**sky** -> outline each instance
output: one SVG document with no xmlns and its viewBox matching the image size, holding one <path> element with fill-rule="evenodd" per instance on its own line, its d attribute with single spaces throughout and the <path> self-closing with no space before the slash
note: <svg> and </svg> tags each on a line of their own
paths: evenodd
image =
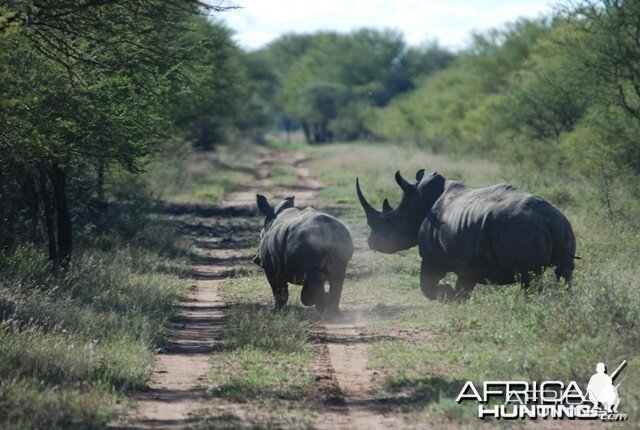
<svg viewBox="0 0 640 430">
<path fill-rule="evenodd" d="M 234 4 L 242 8 L 218 14 L 236 33 L 235 38 L 244 49 L 257 49 L 286 32 L 305 33 L 320 30 L 333 30 L 343 32 L 362 27 L 389 28 L 402 30 L 408 43 L 415 45 L 436 39 L 444 46 L 455 49 L 462 48 L 469 40 L 470 31 L 482 31 L 522 17 L 536 17 L 551 11 L 556 1 L 550 0 L 363 0 L 309 0 L 303 1 L 281 0 L 218 0 L 225 5 Z"/>
</svg>

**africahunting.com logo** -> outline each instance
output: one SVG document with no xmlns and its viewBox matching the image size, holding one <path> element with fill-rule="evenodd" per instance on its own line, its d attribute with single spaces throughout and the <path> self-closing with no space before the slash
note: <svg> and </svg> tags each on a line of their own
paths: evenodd
<svg viewBox="0 0 640 430">
<path fill-rule="evenodd" d="M 605 421 L 623 421 L 627 419 L 627 414 L 617 412 L 621 400 L 617 390 L 627 376 L 614 385 L 615 380 L 627 363 L 625 359 L 612 374 L 607 374 L 605 363 L 597 363 L 596 372 L 590 379 L 584 392 L 575 380 L 567 384 L 561 381 L 485 381 L 479 390 L 471 381 L 467 381 L 456 399 L 458 403 L 473 401 L 478 402 L 478 417 L 482 419 L 489 417 L 500 419 L 566 419 L 599 419 Z"/>
</svg>

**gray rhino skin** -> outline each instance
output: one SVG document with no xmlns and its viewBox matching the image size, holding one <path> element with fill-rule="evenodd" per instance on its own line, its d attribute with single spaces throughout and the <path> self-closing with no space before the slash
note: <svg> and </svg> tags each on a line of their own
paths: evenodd
<svg viewBox="0 0 640 430">
<path fill-rule="evenodd" d="M 508 184 L 501 184 L 485 188 L 470 188 L 456 181 L 448 180 L 435 172 L 425 176 L 423 169 L 416 174 L 417 184 L 409 184 L 397 171 L 396 180 L 403 191 L 403 197 L 397 208 L 393 209 L 385 198 L 382 211 L 377 211 L 366 201 L 356 178 L 357 193 L 366 214 L 371 233 L 368 242 L 371 248 L 382 252 L 391 253 L 418 245 L 421 258 L 421 289 L 428 298 L 435 299 L 440 295 L 466 297 L 470 295 L 476 284 L 509 284 L 519 280 L 524 287 L 529 287 L 531 275 L 539 276 L 545 267 L 554 266 L 557 278 L 570 282 L 574 266 L 576 243 L 571 224 L 561 211 L 547 201 Z M 454 272 L 458 277 L 455 291 L 446 285 L 439 286 L 439 282 L 448 272 Z"/>
<path fill-rule="evenodd" d="M 318 311 L 333 314 L 338 312 L 340 297 L 347 267 L 353 253 L 353 243 L 349 232 L 343 224 L 332 216 L 319 212 L 312 208 L 299 209 L 294 207 L 294 198 L 290 197 L 284 200 L 273 210 L 264 196 L 257 195 L 258 208 L 266 216 L 258 252 L 253 261 L 263 269 L 274 294 L 276 310 L 285 306 L 288 300 L 288 283 L 302 285 L 301 298 L 303 305 L 310 306 L 315 304 Z M 329 293 L 325 293 L 324 286 L 326 280 L 330 286 Z"/>
</svg>

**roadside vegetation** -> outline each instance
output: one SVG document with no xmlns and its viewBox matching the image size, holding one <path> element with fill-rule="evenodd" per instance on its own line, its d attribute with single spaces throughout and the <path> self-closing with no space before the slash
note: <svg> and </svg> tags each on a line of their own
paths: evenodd
<svg viewBox="0 0 640 430">
<path fill-rule="evenodd" d="M 242 53 L 230 39 L 230 32 L 221 23 L 209 19 L 203 14 L 223 10 L 194 1 L 36 2 L 8 2 L 0 6 L 0 259 L 0 427 L 4 429 L 47 428 L 102 428 L 131 406 L 127 395 L 146 386 L 155 354 L 164 347 L 174 304 L 190 286 L 187 262 L 191 245 L 163 215 L 159 196 L 174 201 L 189 200 L 190 194 L 204 203 L 218 202 L 223 194 L 253 178 L 252 170 L 234 170 L 237 155 L 194 153 L 194 148 L 211 149 L 217 144 L 240 140 L 242 128 L 249 135 L 254 124 L 248 120 L 250 85 L 241 65 Z M 194 179 L 203 169 L 216 169 L 216 179 L 196 186 Z M 174 158 L 172 151 L 184 154 Z"/>
<path fill-rule="evenodd" d="M 185 293 L 189 283 L 180 276 L 187 273 L 186 266 L 146 248 L 132 244 L 129 248 L 123 246 L 83 250 L 73 266 L 63 273 L 54 271 L 44 255 L 30 247 L 24 247 L 0 258 L 0 272 L 2 279 L 0 294 L 0 315 L 4 316 L 0 329 L 0 411 L 3 428 L 103 428 L 116 412 L 128 405 L 120 393 L 144 387 L 153 362 L 153 356 L 165 340 L 172 304 L 178 296 Z M 154 227 L 148 227 L 136 239 L 161 238 L 168 241 L 177 239 Z M 108 240 L 122 240 L 111 236 Z"/>
<path fill-rule="evenodd" d="M 256 164 L 262 152 L 261 148 L 247 141 L 238 142 L 232 146 L 220 145 L 213 150 L 205 151 L 194 150 L 190 142 L 178 140 L 164 143 L 162 147 L 161 155 L 146 167 L 146 172 L 141 179 L 153 190 L 153 196 L 169 204 L 181 203 L 202 204 L 218 204 L 226 194 L 236 191 L 250 184 L 255 178 L 256 170 Z"/>
</svg>

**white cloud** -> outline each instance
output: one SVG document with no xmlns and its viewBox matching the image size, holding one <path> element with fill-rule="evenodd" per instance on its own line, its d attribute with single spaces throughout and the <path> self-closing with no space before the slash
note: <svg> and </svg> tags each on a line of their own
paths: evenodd
<svg viewBox="0 0 640 430">
<path fill-rule="evenodd" d="M 300 2 L 285 0 L 237 0 L 230 2 L 243 8 L 220 14 L 237 33 L 236 38 L 242 46 L 252 49 L 257 48 L 282 34 L 292 32 L 311 32 L 319 30 L 347 31 L 360 27 L 394 28 L 403 31 L 409 44 L 418 44 L 426 40 L 437 38 L 443 45 L 451 47 L 460 47 L 467 39 L 471 30 L 483 30 L 497 26 L 522 16 L 533 17 L 550 11 L 550 0 L 530 0 L 518 1 L 496 0 L 451 0 L 447 2 L 432 0 L 421 1 L 417 0 L 311 0 Z"/>
</svg>

